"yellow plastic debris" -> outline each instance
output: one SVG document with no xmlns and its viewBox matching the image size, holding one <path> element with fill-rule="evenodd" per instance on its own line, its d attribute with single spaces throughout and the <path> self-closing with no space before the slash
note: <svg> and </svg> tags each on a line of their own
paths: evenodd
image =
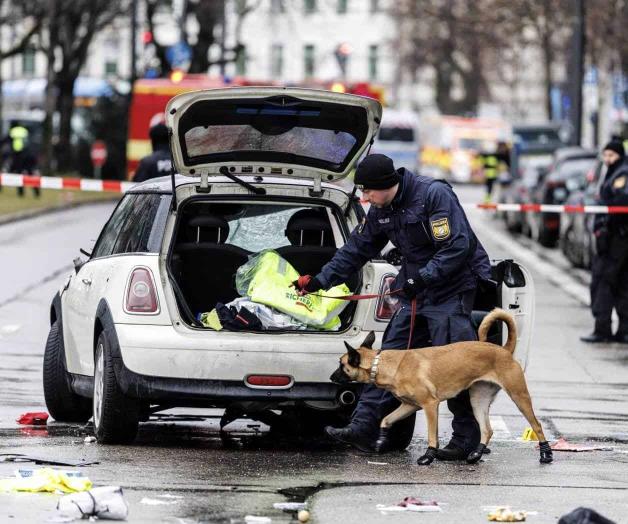
<svg viewBox="0 0 628 524">
<path fill-rule="evenodd" d="M 525 441 L 537 441 L 539 440 L 536 434 L 531 427 L 527 427 L 524 431 L 522 435 L 522 439 Z"/>
<path fill-rule="evenodd" d="M 9 492 L 13 491 L 24 492 L 47 492 L 54 493 L 58 492 L 67 493 L 72 493 L 86 491 L 92 488 L 92 483 L 87 477 L 81 476 L 74 476 L 66 472 L 55 470 L 51 468 L 43 468 L 33 471 L 32 476 L 17 476 L 13 478 L 4 479 L 0 479 L 0 492 Z"/>
<path fill-rule="evenodd" d="M 508 507 L 501 507 L 488 512 L 488 521 L 507 522 L 518 522 L 525 521 L 527 516 L 527 511 L 513 511 Z"/>
</svg>

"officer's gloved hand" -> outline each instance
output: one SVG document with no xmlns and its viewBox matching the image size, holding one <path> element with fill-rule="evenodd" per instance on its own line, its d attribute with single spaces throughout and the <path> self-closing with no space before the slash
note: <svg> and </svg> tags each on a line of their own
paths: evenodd
<svg viewBox="0 0 628 524">
<path fill-rule="evenodd" d="M 415 298 L 418 294 L 426 288 L 426 285 L 423 279 L 419 276 L 407 279 L 402 286 L 402 290 L 407 299 L 411 300 Z"/>
<path fill-rule="evenodd" d="M 310 275 L 303 275 L 293 282 L 292 285 L 297 291 L 301 295 L 308 293 L 313 293 L 320 290 L 323 286 L 317 278 Z"/>
</svg>

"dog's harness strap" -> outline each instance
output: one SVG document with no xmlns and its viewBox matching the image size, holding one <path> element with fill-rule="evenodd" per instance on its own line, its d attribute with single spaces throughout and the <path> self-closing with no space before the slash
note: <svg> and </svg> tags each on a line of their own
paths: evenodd
<svg viewBox="0 0 628 524">
<path fill-rule="evenodd" d="M 376 354 L 373 360 L 371 367 L 369 378 L 369 382 L 370 384 L 374 384 L 375 383 L 375 379 L 378 371 L 378 367 L 382 349 L 378 349 Z"/>
<path fill-rule="evenodd" d="M 408 344 L 407 349 L 410 349 L 412 345 L 413 334 L 415 323 L 415 319 L 417 307 L 417 302 L 416 297 L 412 299 L 411 308 L 410 330 L 409 333 Z"/>
<path fill-rule="evenodd" d="M 311 293 L 306 292 L 305 294 L 308 295 L 317 296 L 322 298 L 339 299 L 339 300 L 354 301 L 377 298 L 381 298 L 386 296 L 390 296 L 398 294 L 402 292 L 401 287 L 400 289 L 392 290 L 382 294 L 343 295 L 339 296 L 333 296 L 321 294 L 315 292 Z"/>
</svg>

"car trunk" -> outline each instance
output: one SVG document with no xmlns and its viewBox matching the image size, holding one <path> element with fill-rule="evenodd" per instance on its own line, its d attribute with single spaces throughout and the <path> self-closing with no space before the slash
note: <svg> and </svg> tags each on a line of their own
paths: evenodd
<svg viewBox="0 0 628 524">
<path fill-rule="evenodd" d="M 315 275 L 334 255 L 341 240 L 340 212 L 332 207 L 285 200 L 244 201 L 240 200 L 220 201 L 197 197 L 184 201 L 180 207 L 168 259 L 168 266 L 181 316 L 192 326 L 200 327 L 199 314 L 211 312 L 219 303 L 227 304 L 240 297 L 236 284 L 236 272 L 253 256 L 267 249 L 273 249 L 301 275 Z M 340 314 L 341 331 L 350 325 L 355 307 L 351 302 Z M 360 287 L 360 273 L 345 283 L 353 293 Z"/>
</svg>

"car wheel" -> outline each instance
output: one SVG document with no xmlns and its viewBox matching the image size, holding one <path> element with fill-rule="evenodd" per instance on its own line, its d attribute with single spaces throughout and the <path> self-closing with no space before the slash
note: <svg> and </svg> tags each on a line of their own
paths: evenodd
<svg viewBox="0 0 628 524">
<path fill-rule="evenodd" d="M 108 341 L 104 333 L 101 333 L 98 339 L 95 356 L 94 375 L 93 413 L 94 433 L 99 442 L 106 444 L 127 444 L 133 442 L 137 434 L 140 414 L 139 403 L 136 399 L 129 398 L 122 393 L 116 380 L 111 353 Z"/>
<path fill-rule="evenodd" d="M 92 415 L 90 399 L 77 395 L 71 388 L 66 366 L 61 323 L 57 319 L 52 325 L 46 342 L 43 365 L 43 385 L 45 402 L 49 413 L 56 421 L 65 422 L 87 422 Z"/>
</svg>

